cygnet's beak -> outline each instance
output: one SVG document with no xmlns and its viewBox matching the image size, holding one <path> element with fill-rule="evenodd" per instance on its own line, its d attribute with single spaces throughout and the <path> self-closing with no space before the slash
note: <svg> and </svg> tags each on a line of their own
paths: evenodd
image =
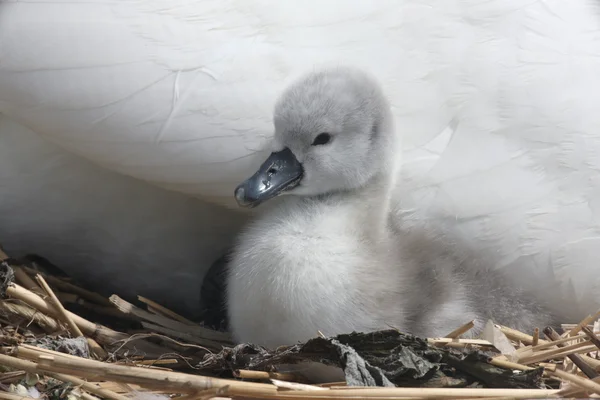
<svg viewBox="0 0 600 400">
<path fill-rule="evenodd" d="M 253 176 L 241 183 L 235 190 L 235 197 L 238 204 L 243 207 L 253 208 L 265 201 L 274 197 L 297 186 L 300 182 L 304 172 L 302 164 L 297 159 L 290 149 L 286 147 L 281 151 L 272 153 Z"/>
</svg>

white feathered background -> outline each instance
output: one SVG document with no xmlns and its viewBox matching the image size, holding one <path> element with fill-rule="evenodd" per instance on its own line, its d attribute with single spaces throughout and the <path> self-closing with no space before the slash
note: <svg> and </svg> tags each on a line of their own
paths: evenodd
<svg viewBox="0 0 600 400">
<path fill-rule="evenodd" d="M 426 221 L 471 245 L 485 261 L 499 268 L 510 268 L 518 278 L 544 290 L 557 284 L 563 299 L 575 300 L 586 314 L 600 305 L 600 77 L 600 3 L 590 0 L 494 0 L 382 0 L 377 2 L 326 0 L 291 2 L 224 0 L 190 2 L 181 0 L 46 2 L 5 1 L 0 4 L 0 241 L 11 255 L 34 251 L 48 258 L 74 276 L 96 284 L 107 292 L 139 293 L 192 313 L 200 309 L 199 288 L 206 269 L 229 245 L 246 218 L 234 205 L 233 188 L 263 159 L 265 146 L 272 133 L 271 117 L 274 98 L 291 78 L 323 64 L 352 64 L 378 76 L 392 100 L 397 124 L 404 136 L 403 179 L 398 192 L 399 210 L 411 214 L 414 224 Z"/>
</svg>

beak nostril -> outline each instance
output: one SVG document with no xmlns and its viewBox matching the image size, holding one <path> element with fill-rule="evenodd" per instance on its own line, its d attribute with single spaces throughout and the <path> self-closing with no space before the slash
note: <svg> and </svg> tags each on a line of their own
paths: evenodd
<svg viewBox="0 0 600 400">
<path fill-rule="evenodd" d="M 234 195 L 237 201 L 239 202 L 243 202 L 244 200 L 245 191 L 243 187 L 239 187 L 237 188 L 236 189 Z"/>
<path fill-rule="evenodd" d="M 303 169 L 302 165 L 288 148 L 281 151 L 272 153 L 269 157 L 251 177 L 240 183 L 235 190 L 234 195 L 239 206 L 251 208 L 255 207 L 267 200 L 277 196 L 298 186 L 303 176 Z"/>
</svg>

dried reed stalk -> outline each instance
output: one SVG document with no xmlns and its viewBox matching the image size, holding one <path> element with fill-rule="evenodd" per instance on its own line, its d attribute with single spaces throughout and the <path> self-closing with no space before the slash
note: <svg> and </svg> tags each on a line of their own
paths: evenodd
<svg viewBox="0 0 600 400">
<path fill-rule="evenodd" d="M 164 335 L 177 338 L 184 340 L 189 343 L 195 344 L 204 348 L 205 350 L 210 352 L 209 348 L 210 349 L 215 350 L 219 350 L 223 347 L 223 343 L 216 342 L 211 340 L 198 337 L 186 332 L 182 332 L 162 326 L 149 323 L 145 322 L 142 322 L 142 326 L 152 332 L 158 333 Z"/>
<path fill-rule="evenodd" d="M 586 326 L 594 321 L 600 317 L 600 310 L 598 310 L 595 314 L 591 315 L 589 315 L 581 321 L 569 332 L 568 332 L 567 336 L 572 336 L 576 335 L 580 332 L 582 327 Z"/>
<path fill-rule="evenodd" d="M 521 342 L 530 346 L 533 342 L 533 337 L 517 330 L 507 327 L 500 325 L 494 325 L 501 331 L 510 339 L 517 342 Z M 548 343 L 548 341 L 539 339 L 539 343 L 544 344 Z"/>
<path fill-rule="evenodd" d="M 559 369 L 557 369 L 555 364 L 542 364 L 546 372 L 550 375 L 572 383 L 580 387 L 593 392 L 600 395 L 600 384 L 596 383 L 589 379 L 585 379 L 576 375 L 568 373 Z"/>
<path fill-rule="evenodd" d="M 521 370 L 523 371 L 535 369 L 535 368 L 525 365 L 509 361 L 504 359 L 506 357 L 504 356 L 498 356 L 489 360 L 489 363 L 496 366 L 503 368 L 517 370 Z"/>
<path fill-rule="evenodd" d="M 490 397 L 509 396 L 515 398 L 527 398 L 553 396 L 558 390 L 526 389 L 462 389 L 394 388 L 376 388 L 338 389 L 320 390 L 317 396 L 314 391 L 308 392 L 299 390 L 281 391 L 272 385 L 228 380 L 204 377 L 173 372 L 150 370 L 137 367 L 121 366 L 64 355 L 51 356 L 49 351 L 40 348 L 39 353 L 48 353 L 48 355 L 37 355 L 38 363 L 36 367 L 38 371 L 53 373 L 59 372 L 64 374 L 73 371 L 89 376 L 101 377 L 109 381 L 134 383 L 147 388 L 158 388 L 180 393 L 193 393 L 194 391 L 229 386 L 228 393 L 233 396 L 239 396 L 251 398 L 319 398 L 362 397 L 373 398 L 396 397 L 419 397 L 440 398 L 463 397 Z M 19 346 L 20 355 L 22 346 Z"/>
<path fill-rule="evenodd" d="M 596 373 L 600 368 L 600 360 L 578 354 L 600 349 L 600 339 L 587 326 L 600 315 L 600 310 L 594 315 L 589 315 L 567 333 L 572 336 L 561 338 L 554 331 L 544 332 L 550 340 L 540 340 L 537 327 L 532 336 L 507 327 L 495 325 L 500 331 L 519 346 L 516 352 L 492 358 L 488 362 L 499 367 L 526 371 L 536 368 L 538 362 L 569 357 L 585 373 L 594 379 L 586 379 L 578 375 L 575 369 L 571 373 L 557 369 L 555 364 L 544 364 L 545 376 L 571 383 L 571 387 L 560 390 L 525 389 L 415 388 L 350 387 L 333 384 L 316 386 L 301 383 L 299 377 L 293 374 L 240 370 L 234 374 L 243 379 L 270 380 L 271 383 L 247 382 L 185 374 L 153 366 L 159 364 L 179 364 L 178 359 L 130 359 L 136 366 L 90 360 L 29 345 L 18 345 L 2 348 L 7 355 L 0 354 L 0 364 L 33 373 L 41 373 L 81 387 L 83 400 L 98 400 L 93 395 L 114 400 L 131 400 L 126 394 L 150 389 L 156 392 L 185 394 L 176 400 L 197 400 L 213 398 L 224 395 L 239 398 L 331 399 L 350 398 L 431 398 L 435 399 L 458 398 L 531 398 L 554 397 L 558 395 L 586 395 L 588 391 L 600 394 L 600 379 Z M 56 331 L 62 327 L 57 319 L 65 322 L 74 336 L 96 337 L 103 344 L 110 345 L 117 341 L 129 342 L 130 336 L 93 323 L 64 309 L 60 300 L 73 302 L 106 311 L 109 315 L 139 320 L 146 329 L 173 337 L 177 337 L 200 346 L 179 344 L 186 347 L 211 348 L 220 349 L 222 345 L 232 343 L 229 334 L 206 329 L 149 299 L 139 296 L 139 300 L 145 304 L 148 310 L 141 309 L 117 296 L 112 296 L 109 300 L 60 279 L 41 274 L 36 275 L 37 285 L 27 274 L 35 271 L 26 267 L 14 266 L 15 272 L 20 271 L 17 280 L 29 288 L 41 292 L 40 287 L 48 294 L 47 300 L 18 284 L 8 288 L 8 295 L 23 302 L 28 306 L 0 301 L 0 308 L 22 317 L 26 316 L 40 326 L 45 323 Z M 428 342 L 433 345 L 458 347 L 473 346 L 494 347 L 488 340 L 458 338 L 474 327 L 474 322 L 470 321 L 442 338 L 428 338 Z M 48 282 L 64 292 L 60 293 L 53 291 Z M 12 379 L 22 373 L 17 371 L 6 379 Z M 85 380 L 104 381 L 98 385 Z M 6 259 L 6 254 L 0 251 L 0 259 Z M 166 350 L 156 345 L 155 351 Z"/>
<path fill-rule="evenodd" d="M 0 311 L 10 314 L 16 315 L 34 323 L 48 333 L 52 333 L 62 329 L 59 323 L 56 319 L 47 316 L 28 306 L 20 304 L 13 303 L 6 301 L 0 301 Z"/>
<path fill-rule="evenodd" d="M 38 274 L 42 275 L 49 283 L 58 289 L 67 292 L 73 293 L 87 300 L 100 305 L 109 307 L 113 305 L 104 297 L 97 293 L 89 291 L 74 284 L 63 280 L 59 278 L 40 272 L 32 268 L 26 266 L 22 266 L 22 268 L 28 273 L 34 276 Z"/>
<path fill-rule="evenodd" d="M 221 397 L 222 395 L 226 395 L 228 391 L 228 387 L 224 387 L 222 388 L 215 388 L 202 391 L 195 392 L 192 394 L 182 396 L 175 398 L 178 400 L 211 400 L 209 399 L 218 400 L 232 400 L 226 397 Z"/>
<path fill-rule="evenodd" d="M 330 389 L 326 391 L 280 391 L 274 395 L 267 395 L 266 398 L 293 399 L 333 399 L 378 398 L 395 399 L 402 398 L 435 399 L 476 398 L 489 398 L 506 397 L 516 399 L 523 399 L 555 397 L 559 390 L 535 389 L 491 389 L 469 388 L 406 388 L 402 387 L 392 388 L 377 387 L 369 388 L 364 388 L 360 387 L 355 389 Z M 255 397 L 250 395 L 244 395 L 244 397 Z"/>
<path fill-rule="evenodd" d="M 571 353 L 566 356 L 589 378 L 592 379 L 598 377 L 598 375 L 592 367 L 587 364 L 579 355 Z M 557 340 L 561 337 L 550 327 L 546 327 L 543 331 L 548 338 L 552 340 Z M 563 349 L 567 347 L 561 344 L 557 345 Z M 579 353 L 583 353 L 591 351 L 591 349 L 587 351 L 583 351 L 580 349 Z M 592 349 L 596 346 L 592 345 Z"/>
<path fill-rule="evenodd" d="M 553 348 L 558 348 L 560 344 L 565 344 L 569 342 L 580 342 L 586 340 L 585 336 L 581 335 L 574 335 L 576 336 L 561 338 L 554 341 L 547 341 L 546 343 L 540 344 L 536 346 L 527 346 L 523 349 L 528 349 L 534 352 L 538 352 L 542 350 Z"/>
<path fill-rule="evenodd" d="M 84 336 L 82 332 L 76 324 L 58 299 L 53 291 L 49 286 L 42 276 L 38 274 L 35 278 L 40 286 L 46 293 L 50 302 L 54 309 L 54 314 L 59 316 L 59 317 L 69 328 L 70 333 L 74 337 Z"/>
<path fill-rule="evenodd" d="M 122 366 L 74 357 L 54 356 L 38 356 L 37 370 L 50 373 L 61 373 L 78 372 L 88 376 L 101 377 L 109 381 L 134 383 L 146 388 L 158 388 L 179 393 L 191 393 L 195 391 L 228 386 L 228 394 L 234 396 L 240 396 L 248 398 L 284 398 L 288 399 L 325 398 L 349 398 L 353 397 L 372 398 L 407 397 L 444 398 L 465 397 L 463 398 L 508 396 L 514 398 L 523 398 L 546 397 L 555 395 L 559 390 L 529 389 L 481 389 L 463 388 L 459 389 L 437 388 L 359 388 L 350 390 L 346 389 L 328 389 L 316 391 L 292 390 L 282 391 L 277 389 L 275 385 L 235 381 L 179 373 L 144 369 L 138 367 Z"/>
<path fill-rule="evenodd" d="M 189 325 L 198 325 L 192 321 L 191 321 L 169 309 L 153 301 L 142 296 L 138 295 L 138 300 L 142 302 L 163 316 L 180 322 Z"/>
<path fill-rule="evenodd" d="M 11 266 L 15 274 L 15 277 L 19 283 L 20 283 L 26 288 L 34 292 L 40 292 L 40 288 L 22 268 L 17 266 Z"/>
<path fill-rule="evenodd" d="M 152 366 L 157 365 L 168 365 L 179 364 L 179 361 L 176 359 L 149 359 L 147 360 L 143 360 L 135 361 L 135 364 L 138 365 Z"/>
<path fill-rule="evenodd" d="M 475 325 L 473 320 L 456 329 L 443 337 L 446 338 L 456 339 L 473 328 Z"/>
<path fill-rule="evenodd" d="M 545 351 L 534 353 L 530 356 L 524 356 L 519 357 L 518 362 L 522 364 L 528 364 L 550 360 L 556 358 L 562 358 L 569 355 L 579 353 L 586 353 L 595 349 L 595 346 L 588 341 L 582 342 L 556 349 L 552 349 Z"/>
<path fill-rule="evenodd" d="M 128 302 L 116 295 L 112 295 L 109 299 L 111 303 L 124 313 L 134 315 L 143 320 L 174 330 L 191 334 L 206 339 L 218 342 L 224 342 L 231 343 L 231 337 L 229 333 L 220 332 L 194 325 L 187 325 L 177 321 L 165 317 L 161 315 L 153 314 L 147 311 L 143 310 Z"/>
<path fill-rule="evenodd" d="M 322 387 L 311 385 L 293 382 L 284 381 L 284 380 L 271 379 L 271 381 L 276 387 L 294 390 L 309 391 L 329 390 L 329 389 Z"/>
<path fill-rule="evenodd" d="M 284 381 L 293 381 L 297 382 L 300 378 L 296 375 L 291 373 L 283 373 L 262 371 L 244 370 L 237 370 L 232 374 L 237 378 L 245 379 L 262 380 L 269 380 L 274 379 Z"/>
<path fill-rule="evenodd" d="M 129 398 L 106 389 L 100 388 L 79 378 L 74 376 L 51 372 L 52 371 L 41 371 L 38 364 L 6 355 L 0 354 L 0 365 L 4 365 L 18 370 L 22 370 L 34 374 L 43 372 L 48 375 L 63 382 L 69 382 L 101 397 L 113 400 L 132 400 Z"/>
<path fill-rule="evenodd" d="M 583 360 L 584 360 L 586 364 L 592 367 L 596 372 L 600 372 L 600 360 L 591 357 L 583 354 L 579 355 L 579 357 Z"/>
<path fill-rule="evenodd" d="M 47 294 L 50 301 L 53 306 L 55 311 L 68 326 L 71 334 L 75 337 L 85 336 L 63 306 L 60 301 L 45 280 L 40 274 L 37 274 L 35 278 L 40 286 Z M 105 359 L 108 355 L 100 345 L 92 338 L 86 337 L 89 346 L 93 354 L 100 359 Z"/>
<path fill-rule="evenodd" d="M 104 389 L 110 390 L 117 393 L 129 393 L 135 391 L 143 391 L 143 388 L 137 385 L 129 385 L 121 383 L 109 381 L 99 382 L 88 381 L 95 385 Z"/>
<path fill-rule="evenodd" d="M 66 313 L 84 334 L 95 339 L 99 342 L 105 344 L 110 345 L 117 341 L 126 339 L 130 336 L 116 331 L 109 328 L 91 322 L 67 310 Z M 53 307 L 45 300 L 36 294 L 16 284 L 7 288 L 7 292 L 8 296 L 22 301 L 42 313 L 57 317 L 57 313 Z"/>
<path fill-rule="evenodd" d="M 17 394 L 6 392 L 0 392 L 0 399 L 5 400 L 39 400 L 28 396 L 22 396 Z"/>
<path fill-rule="evenodd" d="M 23 371 L 10 371 L 12 372 L 7 372 L 0 374 L 0 383 L 6 384 L 7 383 L 14 383 L 19 381 L 25 377 L 27 372 Z"/>
<path fill-rule="evenodd" d="M 431 344 L 449 344 L 462 345 L 463 348 L 466 345 L 474 345 L 488 347 L 495 347 L 492 343 L 486 340 L 476 339 L 462 339 L 440 338 L 427 338 L 427 342 Z"/>
<path fill-rule="evenodd" d="M 593 333 L 591 329 L 590 330 L 587 326 L 583 326 L 581 329 L 591 342 L 600 350 L 600 339 Z"/>
<path fill-rule="evenodd" d="M 51 356 L 37 356 L 38 368 L 43 371 L 69 373 L 82 373 L 89 376 L 100 377 L 110 381 L 129 383 L 134 383 L 146 388 L 159 388 L 163 390 L 171 390 L 175 392 L 188 393 L 199 390 L 203 390 L 230 385 L 231 395 L 238 395 L 249 396 L 253 394 L 257 395 L 276 394 L 276 388 L 272 385 L 221 379 L 153 369 L 130 366 L 118 365 L 75 357 Z"/>
<path fill-rule="evenodd" d="M 531 346 L 534 347 L 537 345 L 538 345 L 539 339 L 539 328 L 536 327 L 534 330 L 532 338 L 532 342 Z"/>
</svg>

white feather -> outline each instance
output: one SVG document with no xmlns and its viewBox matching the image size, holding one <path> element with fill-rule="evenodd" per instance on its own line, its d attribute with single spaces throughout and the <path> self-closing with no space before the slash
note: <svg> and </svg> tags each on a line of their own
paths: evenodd
<svg viewBox="0 0 600 400">
<path fill-rule="evenodd" d="M 182 0 L 99 2 L 3 2 L 0 7 L 0 112 L 68 150 L 114 171 L 223 205 L 233 205 L 232 188 L 265 157 L 261 150 L 272 134 L 270 116 L 275 97 L 283 85 L 304 71 L 326 62 L 353 65 L 369 70 L 383 82 L 391 98 L 397 124 L 405 139 L 402 210 L 415 210 L 414 222 L 432 221 L 480 249 L 480 257 L 500 268 L 511 268 L 545 287 L 555 280 L 567 293 L 572 285 L 585 314 L 599 306 L 597 260 L 600 255 L 600 114 L 594 109 L 600 102 L 600 18 L 597 1 L 471 0 L 390 0 L 374 1 L 306 0 L 298 4 L 263 0 L 186 2 Z M 43 192 L 38 184 L 22 180 L 11 187 L 11 192 L 36 194 L 22 199 L 39 198 Z M 0 211 L 13 228 L 31 208 L 5 206 Z M 76 234 L 54 228 L 72 248 L 94 254 Z M 71 207 L 94 208 L 90 199 L 71 195 L 63 201 Z M 180 252 L 181 259 L 210 258 L 214 251 Z M 26 228 L 40 233 L 50 229 L 50 221 L 37 219 Z M 67 167 L 44 172 L 53 179 L 70 180 Z M 0 240 L 28 231 L 22 227 L 0 231 Z M 82 225 L 69 212 L 57 211 L 56 219 Z M 159 233 L 170 223 L 164 205 L 162 218 L 154 223 Z M 237 230 L 233 226 L 214 242 L 223 245 Z M 15 158 L 0 158 L 0 170 L 10 171 Z M 205 234 L 197 242 L 200 248 L 213 248 Z M 124 193 L 121 200 L 134 209 L 136 202 Z M 140 226 L 139 216 L 122 225 Z M 97 239 L 99 247 L 109 247 L 109 239 Z M 47 167 L 31 156 L 40 173 Z M 140 257 L 141 250 L 126 250 L 131 257 Z M 158 248 L 161 241 L 147 239 L 146 243 Z M 184 222 L 196 227 L 197 219 Z"/>
<path fill-rule="evenodd" d="M 34 252 L 48 259 L 74 277 L 108 295 L 115 293 L 133 298 L 139 294 L 184 312 L 197 313 L 201 307 L 199 294 L 204 273 L 230 242 L 231 232 L 238 229 L 244 219 L 233 211 L 176 193 L 166 191 L 137 180 L 104 170 L 45 141 L 29 130 L 0 115 L 0 241 L 9 255 L 17 257 Z"/>
</svg>

